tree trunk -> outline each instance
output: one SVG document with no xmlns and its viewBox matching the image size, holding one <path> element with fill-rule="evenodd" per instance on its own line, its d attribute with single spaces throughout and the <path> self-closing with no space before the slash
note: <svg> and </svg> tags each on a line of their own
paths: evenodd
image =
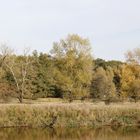
<svg viewBox="0 0 140 140">
<path fill-rule="evenodd" d="M 21 91 L 19 92 L 18 93 L 18 99 L 20 103 L 23 103 L 23 96 Z"/>
</svg>

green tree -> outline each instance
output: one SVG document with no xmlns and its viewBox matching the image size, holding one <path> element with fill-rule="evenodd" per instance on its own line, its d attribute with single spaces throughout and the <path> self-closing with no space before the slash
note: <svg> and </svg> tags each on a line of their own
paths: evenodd
<svg viewBox="0 0 140 140">
<path fill-rule="evenodd" d="M 29 92 L 33 93 L 32 94 L 32 98 L 40 98 L 51 97 L 55 97 L 54 93 L 54 89 L 53 72 L 53 60 L 49 55 L 44 53 L 44 54 L 42 53 L 38 54 L 37 51 L 34 51 L 32 57 L 32 69 L 28 76 L 29 81 L 28 82 Z"/>
<path fill-rule="evenodd" d="M 10 87 L 6 80 L 5 75 L 6 77 L 6 74 L 4 70 L 3 71 L 2 67 L 0 67 L 0 100 L 4 100 L 4 101 L 8 100 L 9 96 L 11 95 L 10 92 L 11 91 L 9 87 Z"/>
<path fill-rule="evenodd" d="M 115 97 L 116 90 L 115 85 L 113 82 L 113 74 L 112 72 L 108 70 L 109 71 L 105 71 L 102 67 L 100 67 L 94 72 L 93 77 L 91 89 L 91 94 L 94 99 L 107 100 L 112 98 Z"/>
<path fill-rule="evenodd" d="M 75 35 L 68 35 L 68 37 L 64 40 L 60 40 L 60 42 L 54 43 L 53 48 L 51 52 L 52 55 L 55 60 L 54 62 L 55 64 L 55 71 L 54 78 L 56 87 L 63 98 L 66 98 L 70 100 L 68 101 L 72 101 L 74 99 L 83 97 L 89 94 L 89 87 L 91 83 L 92 75 L 92 70 L 93 64 L 91 54 L 91 48 L 89 40 L 74 34 Z"/>
<path fill-rule="evenodd" d="M 106 71 L 108 71 L 108 69 L 112 69 L 111 70 L 113 73 L 113 81 L 115 85 L 116 89 L 116 96 L 117 96 L 119 97 L 121 93 L 121 78 L 122 74 L 121 76 L 122 68 L 122 67 L 124 63 L 123 63 L 120 61 L 110 60 L 112 61 L 106 61 L 102 59 L 99 59 L 99 58 L 95 60 L 95 67 L 94 71 L 95 70 L 100 67 L 101 67 Z"/>
</svg>

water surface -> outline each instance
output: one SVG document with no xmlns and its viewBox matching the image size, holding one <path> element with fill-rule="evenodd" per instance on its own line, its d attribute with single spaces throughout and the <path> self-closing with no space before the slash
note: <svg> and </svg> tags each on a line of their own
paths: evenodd
<svg viewBox="0 0 140 140">
<path fill-rule="evenodd" d="M 40 128 L 40 129 L 19 128 L 1 128 L 0 131 L 0 140 L 140 140 L 140 128 L 136 127 L 117 128 L 103 127 L 101 128 L 91 129 L 79 128 L 71 129 L 65 128 L 49 129 L 45 128 L 45 129 Z"/>
</svg>

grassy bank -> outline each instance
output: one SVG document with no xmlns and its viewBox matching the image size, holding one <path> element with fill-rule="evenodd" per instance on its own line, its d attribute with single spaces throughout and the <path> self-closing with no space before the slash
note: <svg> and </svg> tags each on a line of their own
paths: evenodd
<svg viewBox="0 0 140 140">
<path fill-rule="evenodd" d="M 118 126 L 139 125 L 140 125 L 140 106 L 138 105 L 112 105 L 108 106 L 102 105 L 95 105 L 92 103 L 70 103 L 72 104 L 66 103 L 49 103 L 45 104 L 12 104 L 1 104 L 0 107 L 0 127 L 17 127 L 21 126 L 26 127 L 24 126 L 31 127 L 88 127 L 101 126 L 105 125 Z"/>
</svg>

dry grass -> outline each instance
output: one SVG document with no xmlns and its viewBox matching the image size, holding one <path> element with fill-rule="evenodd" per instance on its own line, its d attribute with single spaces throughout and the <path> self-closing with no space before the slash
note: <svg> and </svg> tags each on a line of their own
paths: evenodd
<svg viewBox="0 0 140 140">
<path fill-rule="evenodd" d="M 54 117 L 57 117 L 57 121 L 55 122 L 54 127 L 80 127 L 78 126 L 85 127 L 89 127 L 105 125 L 124 125 L 122 126 L 131 125 L 139 125 L 140 123 L 140 105 L 139 103 L 135 104 L 126 103 L 117 105 L 118 104 L 114 104 L 107 106 L 106 106 L 102 103 L 95 103 L 97 104 L 91 103 L 59 103 L 49 102 L 51 103 L 30 104 L 1 104 L 0 107 L 0 127 L 24 126 L 35 127 L 45 127 L 49 125 L 52 121 Z"/>
</svg>

